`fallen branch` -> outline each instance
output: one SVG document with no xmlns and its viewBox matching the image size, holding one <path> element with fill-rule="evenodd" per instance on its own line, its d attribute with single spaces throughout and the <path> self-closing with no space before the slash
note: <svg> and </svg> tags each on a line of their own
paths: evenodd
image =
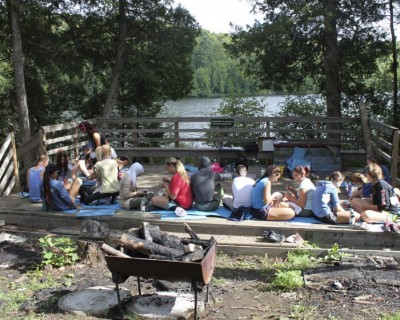
<svg viewBox="0 0 400 320">
<path fill-rule="evenodd" d="M 115 256 L 126 258 L 131 258 L 131 257 L 119 251 L 104 243 L 103 243 L 101 247 L 101 249 L 107 253 L 112 255 Z"/>
</svg>

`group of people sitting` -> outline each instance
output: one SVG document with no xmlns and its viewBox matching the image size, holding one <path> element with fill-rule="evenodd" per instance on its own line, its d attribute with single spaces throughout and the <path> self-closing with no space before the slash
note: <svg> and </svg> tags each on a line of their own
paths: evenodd
<svg viewBox="0 0 400 320">
<path fill-rule="evenodd" d="M 352 182 L 356 184 L 354 192 L 349 195 L 349 200 L 339 200 L 340 189 L 346 177 L 340 172 L 334 172 L 324 181 L 319 181 L 316 185 L 308 178 L 310 171 L 309 167 L 299 166 L 293 170 L 293 179 L 300 184 L 296 189 L 287 184 L 285 192 L 272 192 L 272 186 L 281 177 L 282 173 L 279 167 L 272 165 L 267 167 L 264 175 L 255 181 L 246 177 L 247 172 L 245 166 L 238 166 L 236 170 L 238 177 L 234 179 L 232 184 L 233 202 L 223 199 L 225 205 L 232 209 L 232 218 L 236 220 L 247 219 L 253 217 L 263 220 L 290 220 L 297 216 L 314 216 L 326 224 L 349 224 L 351 211 L 353 211 L 355 222 L 363 221 L 362 225 L 357 225 L 362 229 L 367 229 L 366 223 L 386 223 L 393 231 L 398 231 L 397 226 L 393 222 L 397 220 L 398 210 L 399 194 L 398 190 L 390 185 L 390 177 L 388 169 L 384 170 L 373 157 L 367 158 L 367 164 L 362 173 L 356 173 L 352 175 Z"/>
<path fill-rule="evenodd" d="M 314 216 L 325 223 L 334 224 L 349 223 L 350 209 L 354 212 L 355 221 L 390 223 L 396 220 L 398 212 L 398 194 L 390 184 L 390 175 L 387 168 L 378 164 L 374 158 L 368 157 L 366 167 L 362 173 L 354 173 L 351 177 L 352 182 L 357 186 L 349 196 L 348 201 L 339 200 L 339 189 L 345 179 L 344 175 L 338 171 L 334 172 L 324 181 L 320 181 L 316 185 L 309 179 L 310 169 L 305 166 L 297 166 L 293 171 L 293 179 L 300 184 L 297 188 L 287 185 L 284 192 L 272 192 L 272 185 L 278 181 L 282 174 L 280 167 L 273 165 L 267 167 L 264 174 L 256 180 L 247 177 L 247 166 L 239 164 L 236 168 L 236 176 L 232 181 L 232 195 L 226 195 L 219 181 L 224 180 L 224 175 L 211 170 L 211 160 L 207 157 L 200 157 L 198 164 L 198 171 L 190 175 L 181 161 L 172 157 L 166 160 L 166 169 L 171 177 L 164 177 L 159 185 L 161 192 L 157 195 L 146 189 L 138 189 L 137 177 L 145 171 L 143 167 L 138 161 L 129 166 L 128 157 L 117 158 L 115 152 L 101 134 L 86 121 L 79 124 L 80 131 L 88 135 L 89 142 L 73 166 L 68 153 L 62 150 L 57 153 L 56 163 L 50 164 L 47 156 L 40 156 L 37 165 L 27 171 L 27 185 L 32 202 L 45 202 L 52 210 L 63 211 L 80 207 L 75 200 L 80 194 L 80 203 L 88 204 L 96 200 L 109 197 L 112 204 L 118 196 L 121 208 L 132 210 L 138 209 L 144 202 L 147 212 L 159 209 L 174 210 L 178 207 L 185 209 L 193 207 L 201 211 L 215 211 L 222 204 L 232 211 L 230 219 L 239 220 L 254 218 L 265 220 L 290 220 L 297 216 Z"/>
</svg>

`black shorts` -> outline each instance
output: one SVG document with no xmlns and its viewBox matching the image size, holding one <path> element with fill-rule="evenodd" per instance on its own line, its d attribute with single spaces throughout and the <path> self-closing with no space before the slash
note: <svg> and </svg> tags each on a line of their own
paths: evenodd
<svg viewBox="0 0 400 320">
<path fill-rule="evenodd" d="M 330 212 L 328 215 L 321 218 L 322 217 L 317 217 L 319 220 L 325 223 L 332 224 L 337 224 L 338 222 L 337 214 L 335 212 L 331 211 Z"/>
<path fill-rule="evenodd" d="M 252 208 L 252 213 L 253 217 L 254 217 L 261 220 L 267 220 L 268 216 L 268 213 L 270 209 L 270 206 L 268 205 L 260 209 Z"/>
</svg>

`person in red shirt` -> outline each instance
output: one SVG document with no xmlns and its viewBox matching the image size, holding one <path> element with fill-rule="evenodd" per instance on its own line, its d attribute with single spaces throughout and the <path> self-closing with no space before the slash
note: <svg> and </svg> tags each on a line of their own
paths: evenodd
<svg viewBox="0 0 400 320">
<path fill-rule="evenodd" d="M 168 172 L 172 174 L 171 180 L 164 178 L 160 186 L 162 188 L 165 190 L 164 195 L 155 196 L 151 198 L 151 205 L 146 207 L 146 211 L 156 210 L 155 206 L 164 209 L 170 210 L 174 210 L 178 207 L 182 207 L 183 209 L 187 209 L 191 208 L 193 201 L 192 194 L 190 186 L 190 179 L 181 161 L 172 157 L 166 160 L 166 168 Z"/>
</svg>

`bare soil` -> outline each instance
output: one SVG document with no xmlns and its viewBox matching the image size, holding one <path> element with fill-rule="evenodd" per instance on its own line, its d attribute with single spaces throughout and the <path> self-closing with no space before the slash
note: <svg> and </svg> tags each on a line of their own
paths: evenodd
<svg viewBox="0 0 400 320">
<path fill-rule="evenodd" d="M 253 256 L 240 256 L 230 257 L 219 254 L 213 278 L 209 288 L 209 303 L 199 318 L 204 319 L 381 319 L 397 312 L 400 307 L 400 268 L 395 260 L 377 257 L 350 258 L 335 264 L 321 265 L 316 269 L 304 271 L 307 285 L 290 292 L 280 291 L 269 287 L 276 271 L 273 266 L 274 260 Z M 67 293 L 93 286 L 104 285 L 113 285 L 110 272 L 104 262 L 91 265 L 83 262 L 58 269 L 46 268 L 39 276 L 38 282 L 44 282 L 51 277 L 55 280 L 53 287 L 42 289 L 36 289 L 28 286 L 29 277 L 26 273 L 35 269 L 41 258 L 37 238 L 29 237 L 27 242 L 23 243 L 0 242 L 0 287 L 3 293 L 0 300 L 0 319 L 77 319 L 77 316 L 63 314 L 58 310 L 57 301 Z M 150 293 L 167 288 L 177 291 L 191 292 L 190 283 L 173 283 L 162 281 L 155 285 L 152 280 L 143 279 L 142 294 Z M 7 309 L 8 303 L 4 297 L 13 294 L 19 290 L 24 293 L 24 299 L 16 302 L 14 309 Z M 122 285 L 136 295 L 138 291 L 136 278 L 130 277 Z M 113 311 L 105 318 L 114 319 L 124 319 L 118 309 Z M 204 288 L 200 298 L 204 300 L 206 291 Z M 130 315 L 125 319 L 141 319 Z M 0 232 L 10 231 L 0 226 Z"/>
</svg>

